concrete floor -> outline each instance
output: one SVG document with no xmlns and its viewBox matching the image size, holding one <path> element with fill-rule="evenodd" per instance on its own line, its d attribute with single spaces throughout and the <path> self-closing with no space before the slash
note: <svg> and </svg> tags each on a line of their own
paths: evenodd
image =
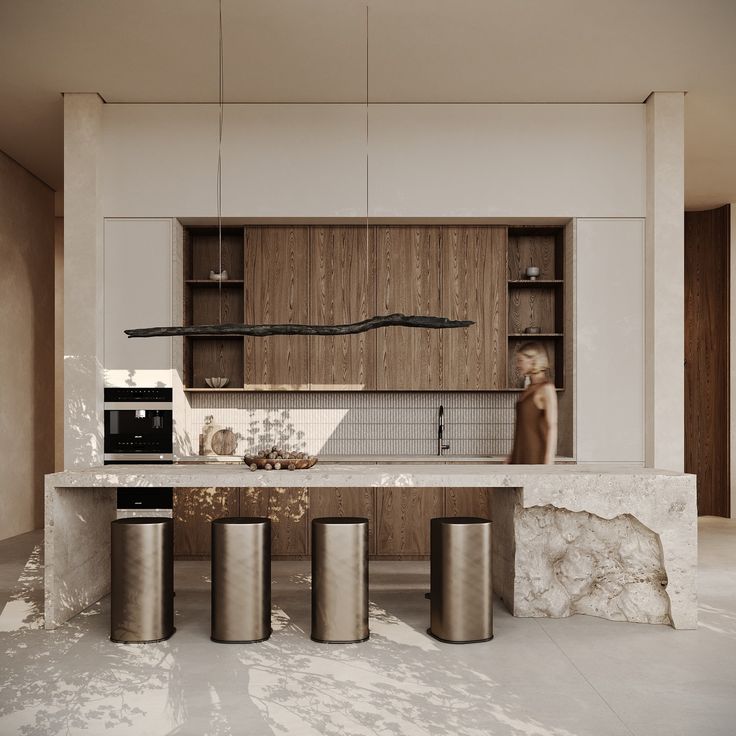
<svg viewBox="0 0 736 736">
<path fill-rule="evenodd" d="M 274 634 L 268 642 L 254 645 L 219 645 L 209 642 L 209 564 L 198 562 L 176 563 L 176 633 L 168 642 L 152 645 L 116 645 L 107 640 L 109 602 L 106 598 L 53 633 L 39 629 L 42 593 L 41 534 L 37 532 L 0 542 L 0 606 L 7 602 L 0 616 L 0 735 L 38 736 L 61 734 L 209 735 L 242 734 L 334 735 L 423 734 L 545 736 L 692 735 L 734 734 L 736 726 L 736 522 L 708 517 L 700 521 L 699 629 L 679 632 L 665 626 L 618 623 L 582 616 L 556 620 L 513 618 L 495 601 L 495 638 L 491 643 L 457 646 L 442 644 L 426 636 L 428 564 L 388 562 L 371 564 L 371 640 L 357 645 L 320 645 L 309 640 L 309 563 L 274 563 Z"/>
</svg>

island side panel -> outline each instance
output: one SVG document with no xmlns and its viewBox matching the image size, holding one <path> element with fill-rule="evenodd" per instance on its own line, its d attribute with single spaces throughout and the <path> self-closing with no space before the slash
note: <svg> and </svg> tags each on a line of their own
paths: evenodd
<svg viewBox="0 0 736 736">
<path fill-rule="evenodd" d="M 518 560 L 537 558 L 545 552 L 528 548 L 530 541 L 523 538 L 521 531 L 524 527 L 519 516 L 527 509 L 547 506 L 572 512 L 586 512 L 604 520 L 611 520 L 625 516 L 632 517 L 656 536 L 661 547 L 662 566 L 666 577 L 666 593 L 669 599 L 669 620 L 674 629 L 693 629 L 697 627 L 697 535 L 696 478 L 692 475 L 650 475 L 632 476 L 597 474 L 570 476 L 563 485 L 551 478 L 541 478 L 524 486 L 520 505 L 516 507 L 515 526 L 515 541 Z M 519 567 L 524 562 L 517 562 L 515 589 L 515 615 L 529 615 L 520 612 L 524 602 L 529 601 L 529 590 L 523 590 L 520 580 L 530 578 L 529 571 Z M 637 615 L 627 616 L 628 621 L 643 621 Z M 615 617 L 602 612 L 597 614 L 607 618 Z M 521 544 L 525 548 L 523 554 L 518 554 Z M 535 593 L 535 601 L 541 597 Z"/>
<path fill-rule="evenodd" d="M 45 629 L 54 629 L 85 609 L 108 593 L 110 589 L 110 524 L 116 517 L 116 489 L 108 487 L 56 487 L 52 485 L 46 489 L 45 510 L 45 564 L 44 569 Z"/>
<path fill-rule="evenodd" d="M 488 494 L 492 524 L 492 579 L 493 591 L 504 603 L 510 612 L 514 615 L 514 598 L 516 565 L 515 528 L 514 524 L 515 516 L 515 509 L 522 504 L 522 488 L 498 488 L 488 489 Z"/>
</svg>

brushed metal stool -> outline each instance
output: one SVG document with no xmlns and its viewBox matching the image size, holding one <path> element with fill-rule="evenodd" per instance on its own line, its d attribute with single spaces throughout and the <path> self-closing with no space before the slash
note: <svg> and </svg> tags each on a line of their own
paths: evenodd
<svg viewBox="0 0 736 736">
<path fill-rule="evenodd" d="M 430 598 L 431 610 L 429 634 L 441 641 L 451 643 L 468 643 L 488 641 L 493 638 L 491 520 L 472 517 L 432 518 L 430 531 L 431 559 L 431 585 Z"/>
<path fill-rule="evenodd" d="M 269 518 L 257 517 L 227 517 L 214 520 L 211 525 L 212 535 L 211 580 L 211 640 L 221 643 L 253 643 L 267 640 L 271 634 L 271 522 Z"/>
<path fill-rule="evenodd" d="M 356 517 L 326 517 L 312 519 L 312 598 L 311 639 L 323 643 L 349 643 L 366 641 L 369 637 L 368 616 L 368 519 Z"/>
<path fill-rule="evenodd" d="M 173 579 L 173 522 L 171 518 L 149 517 L 119 519 L 111 522 L 111 597 L 110 640 L 120 643 L 142 643 L 162 641 L 171 637 L 174 632 Z"/>
</svg>

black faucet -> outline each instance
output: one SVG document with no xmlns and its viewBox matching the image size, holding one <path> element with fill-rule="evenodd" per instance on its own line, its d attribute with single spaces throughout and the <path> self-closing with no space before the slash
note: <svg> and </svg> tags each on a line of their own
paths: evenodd
<svg viewBox="0 0 736 736">
<path fill-rule="evenodd" d="M 437 455 L 439 456 L 442 455 L 443 450 L 449 449 L 450 445 L 447 443 L 443 444 L 442 440 L 444 431 L 444 408 L 441 404 L 439 408 L 438 421 Z"/>
</svg>

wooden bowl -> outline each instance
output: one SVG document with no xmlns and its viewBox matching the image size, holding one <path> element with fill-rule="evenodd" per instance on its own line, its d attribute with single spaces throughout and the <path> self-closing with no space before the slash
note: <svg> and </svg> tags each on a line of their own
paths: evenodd
<svg viewBox="0 0 736 736">
<path fill-rule="evenodd" d="M 308 469 L 314 466 L 319 458 L 313 457 L 303 459 L 291 458 L 273 459 L 258 457 L 244 456 L 244 463 L 249 466 L 255 464 L 258 469 L 265 469 L 266 463 L 272 466 L 277 462 L 281 463 L 281 470 L 288 470 L 289 464 L 294 464 L 296 470 Z"/>
</svg>

